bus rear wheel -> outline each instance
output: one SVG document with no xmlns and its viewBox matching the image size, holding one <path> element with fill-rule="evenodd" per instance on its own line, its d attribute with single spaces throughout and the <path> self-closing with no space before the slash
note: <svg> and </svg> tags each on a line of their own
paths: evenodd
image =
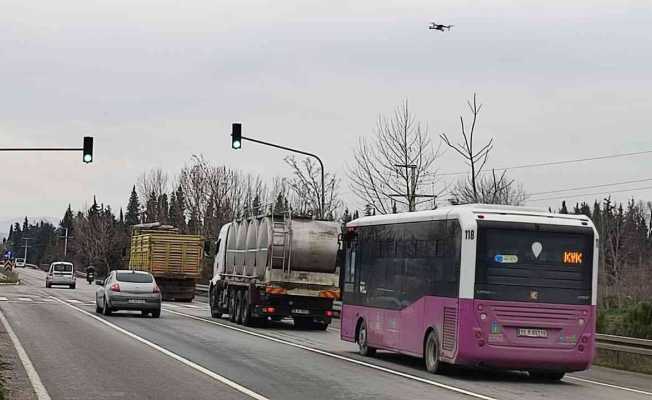
<svg viewBox="0 0 652 400">
<path fill-rule="evenodd" d="M 358 331 L 357 340 L 359 348 L 359 354 L 363 356 L 374 356 L 376 352 L 376 349 L 368 345 L 368 333 L 365 320 L 364 319 L 361 323 Z"/>
<path fill-rule="evenodd" d="M 440 360 L 439 362 L 440 348 L 436 333 L 433 331 L 431 331 L 428 336 L 424 348 L 424 358 L 426 370 L 431 373 L 438 373 L 442 371 L 442 366 Z"/>
<path fill-rule="evenodd" d="M 564 377 L 565 373 L 557 371 L 529 371 L 529 376 L 535 380 L 552 382 L 559 381 Z"/>
</svg>

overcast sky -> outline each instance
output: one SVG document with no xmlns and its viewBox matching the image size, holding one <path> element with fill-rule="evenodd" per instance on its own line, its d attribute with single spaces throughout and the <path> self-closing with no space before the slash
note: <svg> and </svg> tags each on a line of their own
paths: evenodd
<svg viewBox="0 0 652 400">
<path fill-rule="evenodd" d="M 69 202 L 76 209 L 92 202 L 93 195 L 116 210 L 125 203 L 139 173 L 156 166 L 175 174 L 195 154 L 204 154 L 207 159 L 268 177 L 289 174 L 281 152 L 245 142 L 242 151 L 230 150 L 230 122 L 243 121 L 243 134 L 320 153 L 328 169 L 340 174 L 342 196 L 352 208 L 359 205 L 349 192 L 345 166 L 359 137 L 373 134 L 376 119 L 405 99 L 436 141 L 439 133 L 459 134 L 458 117 L 475 90 L 483 106 L 477 137 L 496 140 L 489 166 L 498 167 L 652 149 L 652 34 L 652 2 L 648 1 L 395 1 L 264 1 L 74 0 L 44 1 L 0 0 L 0 146 L 81 146 L 83 135 L 95 136 L 95 163 L 84 166 L 80 154 L 3 153 L 2 190 L 0 216 L 36 215 L 61 216 Z M 512 173 L 530 193 L 652 177 L 652 155 L 555 167 L 516 170 Z M 463 163 L 450 151 L 438 161 L 441 172 L 461 170 Z M 652 190 L 613 194 L 620 201 L 632 196 L 652 201 Z M 429 31 L 426 26 L 431 20 L 456 26 L 449 32 Z M 531 202 L 532 206 L 559 206 L 558 200 Z M 612 189 L 652 186 L 650 182 Z"/>
</svg>

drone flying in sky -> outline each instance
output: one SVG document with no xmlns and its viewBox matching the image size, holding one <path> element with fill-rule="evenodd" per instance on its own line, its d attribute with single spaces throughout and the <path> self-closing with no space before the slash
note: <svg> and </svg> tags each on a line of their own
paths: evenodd
<svg viewBox="0 0 652 400">
<path fill-rule="evenodd" d="M 438 24 L 434 22 L 431 22 L 428 28 L 431 30 L 437 30 L 442 31 L 442 32 L 446 30 L 450 31 L 450 28 L 454 26 L 455 25 L 448 25 Z"/>
</svg>

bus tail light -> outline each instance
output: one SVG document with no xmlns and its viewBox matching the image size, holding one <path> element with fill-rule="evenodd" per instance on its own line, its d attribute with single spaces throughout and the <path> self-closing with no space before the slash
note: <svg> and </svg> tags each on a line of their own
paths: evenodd
<svg viewBox="0 0 652 400">
<path fill-rule="evenodd" d="M 584 345 L 580 344 L 578 347 L 578 349 L 581 353 L 582 352 L 584 351 Z"/>
<path fill-rule="evenodd" d="M 474 337 L 477 339 L 481 339 L 482 337 L 482 332 L 479 328 L 475 328 L 474 331 Z"/>
<path fill-rule="evenodd" d="M 582 336 L 581 338 L 581 342 L 585 344 L 588 343 L 588 337 L 586 336 Z"/>
<path fill-rule="evenodd" d="M 271 314 L 276 312 L 274 311 L 276 311 L 274 307 L 265 307 L 262 309 L 263 313 L 266 313 Z"/>
<path fill-rule="evenodd" d="M 485 341 L 484 339 L 480 339 L 479 341 L 478 339 L 478 345 L 479 347 L 483 347 L 485 345 Z"/>
<path fill-rule="evenodd" d="M 480 319 L 484 321 L 485 319 L 486 321 L 487 315 L 488 314 L 483 313 L 480 314 Z"/>
</svg>

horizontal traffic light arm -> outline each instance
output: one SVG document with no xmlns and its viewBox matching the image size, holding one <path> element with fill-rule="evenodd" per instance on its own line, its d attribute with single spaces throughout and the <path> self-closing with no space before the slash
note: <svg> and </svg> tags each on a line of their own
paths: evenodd
<svg viewBox="0 0 652 400">
<path fill-rule="evenodd" d="M 83 151 L 83 148 L 0 148 L 0 151 L 9 151 L 24 152 L 33 151 L 37 152 L 54 151 Z"/>
<path fill-rule="evenodd" d="M 325 196 L 325 190 L 324 186 L 325 172 L 323 163 L 321 159 L 315 154 L 292 148 L 256 139 L 243 136 L 240 136 L 241 141 L 245 140 L 268 146 L 284 150 L 301 154 L 311 157 L 315 158 L 319 162 L 321 170 L 321 197 L 320 201 L 321 205 L 321 213 L 320 218 L 324 218 Z"/>
</svg>

